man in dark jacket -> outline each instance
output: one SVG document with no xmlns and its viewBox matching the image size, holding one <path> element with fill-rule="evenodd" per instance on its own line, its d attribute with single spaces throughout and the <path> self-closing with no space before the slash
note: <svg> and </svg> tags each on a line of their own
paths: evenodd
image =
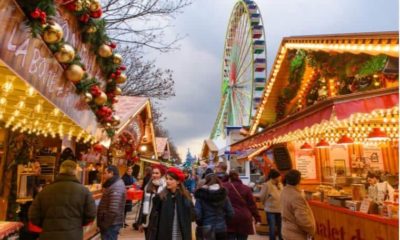
<svg viewBox="0 0 400 240">
<path fill-rule="evenodd" d="M 106 180 L 103 186 L 103 194 L 98 208 L 97 219 L 97 223 L 101 233 L 101 240 L 116 240 L 120 229 L 124 223 L 124 213 L 126 197 L 126 192 L 124 183 L 119 176 L 119 172 L 116 166 L 111 165 L 106 168 L 104 173 L 104 177 Z"/>
<path fill-rule="evenodd" d="M 36 197 L 29 210 L 30 229 L 40 232 L 40 240 L 51 240 L 55 239 L 60 240 L 83 239 L 83 226 L 91 223 L 95 219 L 96 213 L 96 208 L 94 200 L 89 190 L 80 183 L 76 177 L 76 171 L 77 165 L 74 161 L 66 160 L 60 165 L 60 175 L 56 178 L 55 182 L 44 188 Z"/>
</svg>

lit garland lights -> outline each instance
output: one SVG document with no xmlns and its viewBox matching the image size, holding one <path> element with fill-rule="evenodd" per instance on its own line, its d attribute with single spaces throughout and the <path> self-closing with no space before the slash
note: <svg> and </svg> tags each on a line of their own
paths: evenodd
<svg viewBox="0 0 400 240">
<path fill-rule="evenodd" d="M 77 142 L 81 141 L 87 143 L 96 143 L 95 137 L 83 130 L 67 116 L 48 102 L 42 97 L 31 87 L 24 83 L 19 79 L 14 76 L 6 75 L 3 81 L 0 80 L 0 85 L 3 90 L 0 94 L 0 120 L 5 123 L 4 127 L 14 131 L 18 131 L 22 133 L 32 134 L 40 136 L 56 138 L 57 137 L 61 138 L 66 137 L 70 140 L 75 137 Z"/>
<path fill-rule="evenodd" d="M 330 121 L 326 121 L 318 124 L 291 132 L 275 138 L 265 140 L 264 142 L 251 145 L 250 148 L 258 148 L 263 146 L 288 142 L 294 142 L 303 143 L 306 141 L 314 146 L 316 144 L 322 139 L 326 140 L 329 144 L 335 144 L 339 141 L 340 137 L 345 135 L 353 139 L 355 144 L 378 145 L 387 142 L 398 143 L 399 135 L 399 109 L 397 106 L 390 109 L 385 109 L 375 110 L 370 113 L 358 113 L 352 114 L 349 118 L 341 120 L 334 119 Z M 379 128 L 382 132 L 386 133 L 387 139 L 369 139 L 368 136 L 375 128 Z"/>
</svg>

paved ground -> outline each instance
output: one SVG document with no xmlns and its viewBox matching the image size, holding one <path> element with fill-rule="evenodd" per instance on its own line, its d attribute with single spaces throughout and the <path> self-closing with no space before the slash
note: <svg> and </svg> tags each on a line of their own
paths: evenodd
<svg viewBox="0 0 400 240">
<path fill-rule="evenodd" d="M 127 215 L 127 222 L 129 225 L 127 228 L 123 229 L 122 230 L 120 235 L 118 239 L 121 240 L 143 240 L 144 238 L 144 234 L 140 233 L 137 231 L 133 230 L 132 225 L 133 220 L 134 222 L 135 216 L 135 211 L 137 209 L 134 209 L 134 211 Z M 267 236 L 253 235 L 249 237 L 248 240 L 267 240 L 268 238 Z M 195 227 L 195 225 L 193 225 L 193 230 Z"/>
</svg>

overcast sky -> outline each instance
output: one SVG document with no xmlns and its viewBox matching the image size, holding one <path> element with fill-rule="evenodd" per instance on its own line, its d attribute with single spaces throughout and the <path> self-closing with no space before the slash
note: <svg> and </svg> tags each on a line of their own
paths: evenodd
<svg viewBox="0 0 400 240">
<path fill-rule="evenodd" d="M 170 53 L 158 55 L 156 63 L 159 67 L 173 69 L 176 83 L 176 97 L 164 102 L 163 107 L 164 116 L 168 118 L 164 124 L 177 146 L 179 152 L 184 159 L 188 147 L 192 153 L 197 154 L 201 151 L 202 141 L 209 136 L 219 108 L 221 90 L 221 66 L 226 30 L 231 12 L 236 0 L 193 0 L 193 4 L 184 10 L 182 14 L 172 21 L 173 26 L 166 35 L 173 36 L 177 34 L 188 36 L 180 42 L 180 50 Z M 398 0 L 393 0 L 256 0 L 263 18 L 266 33 L 268 72 L 270 68 L 282 38 L 288 36 L 363 32 L 386 31 L 393 31 L 398 29 Z"/>
</svg>

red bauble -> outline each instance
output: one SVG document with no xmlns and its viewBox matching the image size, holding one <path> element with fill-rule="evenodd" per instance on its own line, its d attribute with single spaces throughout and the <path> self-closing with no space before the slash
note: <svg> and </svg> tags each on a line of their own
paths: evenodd
<svg viewBox="0 0 400 240">
<path fill-rule="evenodd" d="M 70 11 L 75 11 L 76 7 L 74 2 L 72 2 L 65 5 L 65 7 Z"/>
<path fill-rule="evenodd" d="M 112 104 L 114 104 L 118 102 L 118 99 L 116 98 L 112 98 L 114 99 L 111 99 Z"/>
<path fill-rule="evenodd" d="M 40 17 L 41 12 L 39 8 L 37 8 L 32 12 L 30 13 L 32 14 L 30 14 L 32 18 L 36 19 Z"/>
<path fill-rule="evenodd" d="M 102 91 L 101 90 L 99 87 L 100 86 L 95 85 L 90 88 L 90 93 L 95 97 L 96 97 L 100 96 Z"/>
<path fill-rule="evenodd" d="M 90 17 L 88 14 L 83 14 L 85 15 L 82 15 L 79 19 L 81 22 L 86 23 L 89 21 Z"/>
<path fill-rule="evenodd" d="M 98 143 L 99 144 L 96 144 L 93 146 L 93 150 L 99 153 L 101 153 L 103 150 L 103 146 L 102 145 Z"/>
<path fill-rule="evenodd" d="M 124 65 L 123 65 L 119 67 L 120 70 L 125 71 L 126 70 L 126 66 Z"/>
<path fill-rule="evenodd" d="M 115 77 L 116 79 L 116 74 L 114 73 L 113 73 L 109 76 L 114 79 Z"/>
<path fill-rule="evenodd" d="M 116 70 L 115 74 L 118 76 L 120 76 L 122 72 L 120 71 L 122 70 Z"/>
<path fill-rule="evenodd" d="M 113 42 L 112 42 L 108 45 L 112 48 L 115 49 L 117 47 L 115 43 Z"/>
<path fill-rule="evenodd" d="M 100 9 L 94 12 L 91 12 L 90 15 L 92 18 L 100 18 L 102 14 L 102 9 Z"/>
</svg>

